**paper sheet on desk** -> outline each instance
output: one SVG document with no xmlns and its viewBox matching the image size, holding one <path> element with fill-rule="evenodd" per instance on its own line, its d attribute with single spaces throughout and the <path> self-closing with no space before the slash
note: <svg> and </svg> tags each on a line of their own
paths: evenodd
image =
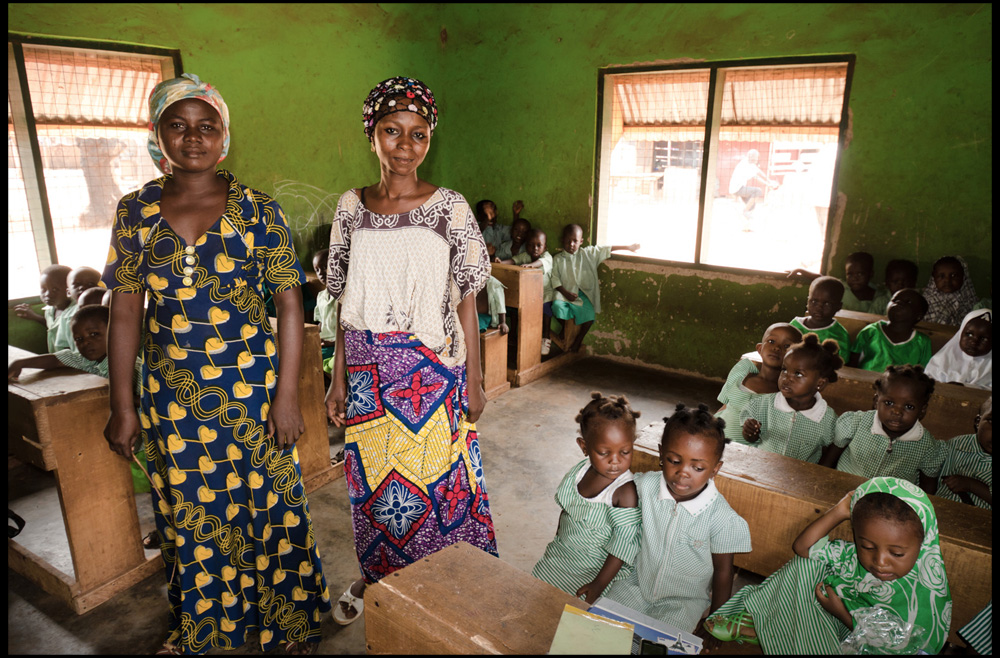
<svg viewBox="0 0 1000 658">
<path fill-rule="evenodd" d="M 629 655 L 633 634 L 633 624 L 590 613 L 566 603 L 557 628 L 548 655 Z"/>
<path fill-rule="evenodd" d="M 671 625 L 638 612 L 605 597 L 600 597 L 588 611 L 609 619 L 623 621 L 633 625 L 635 636 L 633 640 L 632 655 L 639 655 L 642 641 L 665 646 L 667 655 L 696 655 L 701 652 L 703 641 L 695 635 L 683 631 Z"/>
</svg>

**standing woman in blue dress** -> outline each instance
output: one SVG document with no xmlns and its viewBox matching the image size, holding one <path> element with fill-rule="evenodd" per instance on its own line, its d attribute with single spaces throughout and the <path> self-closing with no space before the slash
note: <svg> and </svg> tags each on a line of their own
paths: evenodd
<svg viewBox="0 0 1000 658">
<path fill-rule="evenodd" d="M 304 428 L 296 394 L 303 332 L 303 313 L 300 286 L 304 281 L 282 209 L 269 196 L 241 184 L 232 173 L 215 167 L 229 152 L 229 111 L 219 92 L 190 73 L 158 84 L 150 96 L 149 152 L 164 175 L 120 199 L 103 280 L 112 293 L 109 351 L 111 411 L 105 434 L 113 451 L 129 459 L 141 436 L 151 468 L 153 504 L 167 579 L 170 611 L 168 634 L 160 653 L 202 653 L 212 647 L 232 649 L 245 643 L 248 632 L 257 632 L 264 652 L 281 644 L 289 654 L 313 651 L 319 642 L 321 614 L 331 607 L 301 479 L 295 443 Z M 137 414 L 131 397 L 132 366 L 141 344 L 144 358 L 141 404 Z M 278 312 L 281 358 L 265 309 L 264 290 L 272 292 Z M 144 295 L 150 300 L 143 315 Z"/>
</svg>

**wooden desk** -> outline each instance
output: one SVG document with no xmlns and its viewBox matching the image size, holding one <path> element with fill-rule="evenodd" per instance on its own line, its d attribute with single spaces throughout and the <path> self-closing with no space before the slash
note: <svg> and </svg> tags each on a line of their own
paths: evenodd
<svg viewBox="0 0 1000 658">
<path fill-rule="evenodd" d="M 508 335 L 501 333 L 499 329 L 492 328 L 480 333 L 480 351 L 483 374 L 483 385 L 487 400 L 492 400 L 510 389 L 510 383 L 507 378 L 507 353 Z"/>
<path fill-rule="evenodd" d="M 763 576 L 772 574 L 793 556 L 792 544 L 802 530 L 840 500 L 844 494 L 864 482 L 864 478 L 735 443 L 726 445 L 723 465 L 714 482 L 728 502 L 750 527 L 753 549 L 751 553 L 735 554 L 735 565 Z M 992 515 L 990 511 L 931 495 L 939 525 L 940 542 L 953 599 L 953 616 L 949 641 L 963 643 L 955 632 L 971 620 L 992 598 Z M 663 427 L 663 422 L 653 424 L 639 432 L 631 468 L 633 472 L 658 471 L 658 446 Z M 841 524 L 830 535 L 835 538 L 852 540 L 850 524 Z"/>
<path fill-rule="evenodd" d="M 958 435 L 972 433 L 974 429 L 974 420 L 982 404 L 993 393 L 988 390 L 937 382 L 929 403 L 927 414 L 921 422 L 936 439 L 946 440 Z M 882 374 L 855 368 L 844 367 L 838 370 L 838 381 L 826 386 L 822 393 L 825 400 L 838 414 L 855 410 L 868 410 L 873 409 L 874 383 Z"/>
<path fill-rule="evenodd" d="M 881 315 L 846 310 L 842 310 L 834 316 L 848 331 L 852 344 L 859 332 L 867 325 L 887 318 Z M 937 353 L 952 337 L 958 329 L 954 326 L 927 322 L 921 322 L 916 325 L 916 330 L 927 335 L 931 341 L 932 353 Z"/>
<path fill-rule="evenodd" d="M 515 369 L 509 373 L 508 379 L 516 386 L 521 386 L 542 376 L 541 359 L 541 336 L 543 319 L 542 308 L 542 286 L 543 274 L 540 268 L 524 268 L 520 266 L 493 263 L 492 273 L 505 287 L 505 306 L 518 309 L 518 318 Z"/>
<path fill-rule="evenodd" d="M 44 470 L 54 472 L 75 578 L 65 574 L 11 538 L 7 541 L 9 566 L 67 604 L 80 615 L 163 568 L 159 553 L 147 558 L 141 544 L 141 536 L 129 462 L 112 453 L 102 434 L 109 415 L 109 386 L 108 379 L 66 368 L 53 370 L 24 369 L 18 382 L 8 384 L 8 446 L 13 456 Z M 306 431 L 296 444 L 305 491 L 309 492 L 342 475 L 342 465 L 333 468 L 330 458 L 318 326 L 306 324 L 299 380 L 299 399 Z M 34 354 L 8 345 L 8 362 Z"/>
<path fill-rule="evenodd" d="M 368 654 L 511 654 L 542 655 L 548 652 L 565 605 L 569 604 L 587 610 L 586 603 L 462 541 L 393 573 L 366 589 L 364 606 L 366 649 Z"/>
</svg>

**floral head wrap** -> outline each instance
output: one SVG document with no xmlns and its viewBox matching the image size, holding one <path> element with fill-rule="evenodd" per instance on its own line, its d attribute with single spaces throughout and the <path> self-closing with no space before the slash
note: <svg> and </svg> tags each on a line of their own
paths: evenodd
<svg viewBox="0 0 1000 658">
<path fill-rule="evenodd" d="M 853 559 L 840 559 L 834 567 L 834 573 L 825 579 L 843 597 L 845 593 L 853 602 L 845 600 L 849 610 L 865 607 L 879 607 L 893 610 L 904 620 L 924 628 L 926 643 L 920 648 L 935 655 L 942 649 L 947 638 L 951 621 L 952 601 L 939 543 L 938 527 L 934 508 L 927 494 L 911 482 L 893 477 L 876 477 L 860 485 L 855 491 L 851 501 L 852 513 L 858 501 L 866 495 L 878 492 L 889 493 L 906 503 L 917 515 L 923 527 L 924 536 L 916 563 L 908 574 L 893 581 L 881 582 L 862 567 L 856 555 L 856 548 L 852 542 L 845 545 L 845 558 L 852 553 Z"/>
<path fill-rule="evenodd" d="M 959 290 L 953 293 L 944 293 L 938 290 L 934 281 L 933 269 L 929 280 L 923 291 L 923 295 L 928 303 L 928 311 L 923 318 L 924 322 L 929 322 L 952 325 L 958 325 L 964 315 L 970 311 L 977 302 L 977 298 L 968 266 L 964 258 L 960 256 L 951 256 L 959 261 L 963 270 L 964 280 Z"/>
<path fill-rule="evenodd" d="M 379 120 L 389 114 L 402 111 L 415 112 L 427 121 L 433 134 L 438 118 L 438 112 L 432 91 L 419 80 L 406 77 L 393 77 L 378 84 L 370 92 L 363 105 L 363 119 L 365 134 L 372 142 L 374 129 Z"/>
<path fill-rule="evenodd" d="M 162 81 L 151 91 L 149 98 L 149 107 L 150 119 L 147 149 L 159 169 L 164 173 L 170 174 L 170 167 L 158 143 L 157 125 L 164 110 L 176 102 L 189 98 L 196 98 L 209 104 L 218 112 L 222 120 L 224 135 L 223 149 L 219 162 L 223 161 L 228 153 L 230 142 L 228 107 L 218 91 L 209 84 L 202 82 L 196 74 L 185 73 L 180 77 Z"/>
</svg>

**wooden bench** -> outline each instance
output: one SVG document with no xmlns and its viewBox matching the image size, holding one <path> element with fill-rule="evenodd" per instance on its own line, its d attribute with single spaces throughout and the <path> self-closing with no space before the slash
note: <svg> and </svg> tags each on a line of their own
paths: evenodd
<svg viewBox="0 0 1000 658">
<path fill-rule="evenodd" d="M 367 654 L 507 654 L 542 655 L 547 654 L 566 603 L 585 610 L 589 607 L 582 601 L 466 543 L 462 542 L 443 549 L 388 576 L 366 589 L 364 611 Z"/>
<path fill-rule="evenodd" d="M 946 440 L 958 435 L 972 433 L 974 429 L 974 420 L 983 402 L 992 395 L 992 391 L 938 382 L 935 386 L 925 418 L 921 422 L 935 438 Z M 827 403 L 839 414 L 847 411 L 873 409 L 874 383 L 880 377 L 880 373 L 854 368 L 845 367 L 838 370 L 838 381 L 826 386 L 822 394 Z"/>
<path fill-rule="evenodd" d="M 8 383 L 8 451 L 19 460 L 54 473 L 72 565 L 72 576 L 62 571 L 12 538 L 8 540 L 8 565 L 71 607 L 81 615 L 163 568 L 159 553 L 147 558 L 141 544 L 141 535 L 129 462 L 112 452 L 102 434 L 109 415 L 109 380 L 68 368 L 44 371 L 25 368 L 18 382 Z M 342 466 L 334 469 L 330 459 L 318 327 L 306 324 L 299 381 L 299 400 L 306 430 L 296 444 L 305 488 L 309 492 L 342 475 Z M 34 354 L 8 345 L 8 362 Z"/>
<path fill-rule="evenodd" d="M 842 310 L 834 316 L 848 331 L 852 344 L 863 327 L 881 320 L 887 320 L 886 316 L 846 310 Z M 916 325 L 916 330 L 927 335 L 931 341 L 932 353 L 937 353 L 953 336 L 959 328 L 954 326 L 927 322 L 921 322 Z"/>
<path fill-rule="evenodd" d="M 492 400 L 511 388 L 507 377 L 507 361 L 508 339 L 507 334 L 502 334 L 499 329 L 492 328 L 480 333 L 480 350 L 483 373 L 484 387 L 487 400 Z"/>
<path fill-rule="evenodd" d="M 753 552 L 734 556 L 736 566 L 767 577 L 793 557 L 792 544 L 802 530 L 840 500 L 844 494 L 865 482 L 863 478 L 732 442 L 726 446 L 722 468 L 714 481 L 730 505 L 750 526 Z M 953 616 L 949 641 L 964 644 L 955 633 L 987 605 L 992 596 L 992 515 L 990 511 L 932 496 L 939 524 L 940 542 L 953 599 Z M 632 463 L 632 472 L 659 471 L 658 445 L 662 435 L 663 423 L 655 423 L 642 430 L 638 437 Z M 830 535 L 835 538 L 852 539 L 849 524 L 841 524 Z"/>
</svg>

